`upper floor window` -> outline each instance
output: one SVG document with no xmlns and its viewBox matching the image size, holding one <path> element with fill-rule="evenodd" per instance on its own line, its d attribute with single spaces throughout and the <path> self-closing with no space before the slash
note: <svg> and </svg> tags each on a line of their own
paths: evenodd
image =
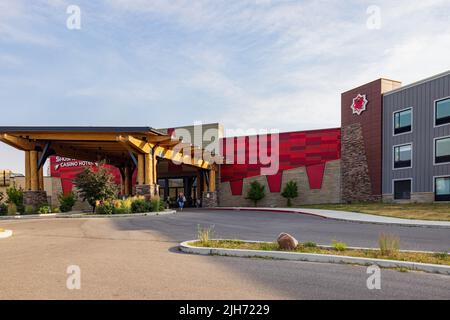
<svg viewBox="0 0 450 320">
<path fill-rule="evenodd" d="M 435 107 L 435 125 L 439 125 L 448 124 L 450 123 L 450 98 L 448 98 L 448 99 L 437 101 Z"/>
<path fill-rule="evenodd" d="M 412 109 L 410 108 L 408 109 L 397 112 L 394 113 L 394 134 L 398 134 L 402 133 L 411 132 L 412 126 Z"/>
<path fill-rule="evenodd" d="M 412 145 L 410 144 L 406 144 L 408 145 L 396 146 L 394 148 L 394 167 L 395 169 L 402 168 L 407 168 L 411 167 L 412 159 Z"/>
<path fill-rule="evenodd" d="M 440 138 L 435 140 L 435 163 L 437 164 L 450 162 L 450 137 L 446 137 L 448 138 Z"/>
</svg>

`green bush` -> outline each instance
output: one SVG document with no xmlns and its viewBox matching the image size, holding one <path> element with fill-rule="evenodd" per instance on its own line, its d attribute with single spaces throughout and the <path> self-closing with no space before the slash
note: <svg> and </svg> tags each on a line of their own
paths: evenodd
<svg viewBox="0 0 450 320">
<path fill-rule="evenodd" d="M 0 203 L 0 216 L 2 215 L 6 215 L 8 212 L 8 208 L 7 204 L 3 203 Z"/>
<path fill-rule="evenodd" d="M 53 207 L 51 210 L 51 212 L 56 213 L 60 213 L 61 212 L 59 207 Z"/>
<path fill-rule="evenodd" d="M 282 194 L 281 192 L 282 197 L 286 198 L 287 200 L 287 206 L 290 207 L 292 206 L 291 199 L 298 197 L 298 190 L 297 183 L 294 181 L 289 181 L 284 188 Z"/>
<path fill-rule="evenodd" d="M 13 203 L 8 203 L 7 214 L 10 215 L 16 215 L 17 213 L 17 206 Z"/>
<path fill-rule="evenodd" d="M 95 208 L 97 214 L 101 214 L 110 215 L 114 213 L 114 204 L 110 202 L 106 201 L 104 202 L 100 202 Z"/>
<path fill-rule="evenodd" d="M 15 186 L 8 188 L 7 187 L 6 191 L 8 198 L 7 203 L 9 204 L 13 203 L 16 207 L 16 213 L 17 211 L 23 214 L 24 210 L 23 199 L 24 198 L 23 191 L 21 188 L 16 188 Z"/>
<path fill-rule="evenodd" d="M 144 199 L 137 199 L 133 201 L 131 205 L 132 213 L 141 213 L 150 212 L 151 210 L 151 203 L 150 203 Z"/>
<path fill-rule="evenodd" d="M 159 212 L 164 211 L 165 208 L 164 203 L 160 198 L 156 198 L 151 200 L 151 211 L 154 212 Z"/>
<path fill-rule="evenodd" d="M 51 207 L 47 205 L 45 205 L 41 206 L 38 210 L 39 214 L 47 214 L 51 213 Z"/>
<path fill-rule="evenodd" d="M 33 214 L 35 214 L 37 210 L 36 209 L 34 206 L 30 205 L 26 205 L 24 208 L 24 214 L 28 215 Z"/>
<path fill-rule="evenodd" d="M 135 198 L 126 198 L 128 199 L 120 200 L 113 200 L 112 202 L 114 206 L 114 214 L 127 214 L 131 213 L 132 209 L 131 208 L 132 202 L 133 202 Z"/>
<path fill-rule="evenodd" d="M 337 251 L 345 251 L 347 248 L 347 244 L 343 242 L 338 242 L 340 241 L 333 240 L 332 245 L 333 248 Z"/>
<path fill-rule="evenodd" d="M 265 194 L 265 186 L 261 185 L 258 181 L 255 181 L 251 182 L 249 190 L 248 190 L 246 199 L 249 199 L 253 201 L 255 207 L 257 206 L 257 202 L 263 198 L 264 198 Z"/>
<path fill-rule="evenodd" d="M 58 199 L 60 204 L 60 207 L 59 208 L 61 212 L 70 212 L 75 204 L 76 200 L 76 196 L 74 192 L 69 192 L 71 193 L 65 194 L 62 193 L 58 195 Z"/>
</svg>

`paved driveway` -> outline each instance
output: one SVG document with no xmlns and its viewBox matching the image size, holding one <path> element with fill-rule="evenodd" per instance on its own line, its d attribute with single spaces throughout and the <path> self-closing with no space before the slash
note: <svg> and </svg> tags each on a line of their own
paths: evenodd
<svg viewBox="0 0 450 320">
<path fill-rule="evenodd" d="M 118 299 L 291 299 L 340 299 L 391 299 L 395 298 L 412 299 L 450 299 L 450 277 L 416 272 L 403 273 L 393 270 L 382 270 L 382 289 L 373 291 L 366 288 L 366 268 L 356 266 L 224 257 L 187 255 L 177 251 L 176 246 L 179 241 L 194 238 L 198 222 L 204 225 L 215 224 L 219 236 L 270 240 L 281 231 L 293 232 L 300 240 L 311 240 L 326 243 L 336 237 L 353 245 L 368 245 L 375 240 L 364 240 L 376 236 L 381 230 L 398 232 L 407 247 L 417 246 L 425 249 L 442 248 L 449 243 L 448 229 L 408 228 L 399 228 L 384 230 L 384 226 L 353 224 L 324 220 L 313 217 L 286 214 L 191 211 L 186 211 L 178 215 L 132 218 L 100 219 L 62 219 L 7 221 L 0 222 L 0 227 L 14 229 L 14 237 L 0 241 L 0 298 L 25 299 L 57 298 Z M 81 290 L 67 290 L 66 285 L 66 268 L 70 265 L 78 265 L 81 269 Z"/>
<path fill-rule="evenodd" d="M 116 227 L 126 230 L 152 230 L 160 232 L 167 236 L 180 242 L 186 240 L 196 238 L 197 226 L 215 226 L 215 237 L 237 239 L 273 241 L 281 231 L 290 233 L 300 241 L 312 241 L 322 244 L 329 244 L 334 240 L 343 241 L 352 246 L 371 247 L 378 247 L 378 237 L 381 232 L 399 236 L 402 249 L 440 251 L 450 251 L 450 229 L 440 228 L 394 226 L 340 221 L 313 216 L 291 213 L 279 213 L 244 211 L 186 210 L 179 214 L 167 216 L 161 219 L 150 220 L 145 218 L 129 220 L 115 220 Z"/>
</svg>

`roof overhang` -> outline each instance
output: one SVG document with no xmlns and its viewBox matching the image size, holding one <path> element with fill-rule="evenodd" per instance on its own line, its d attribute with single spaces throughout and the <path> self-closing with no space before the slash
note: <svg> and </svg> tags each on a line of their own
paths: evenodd
<svg viewBox="0 0 450 320">
<path fill-rule="evenodd" d="M 20 150 L 29 151 L 38 151 L 44 154 L 44 157 L 55 154 L 60 156 L 96 162 L 103 160 L 112 165 L 123 166 L 132 163 L 132 154 L 154 154 L 158 157 L 205 169 L 210 168 L 210 164 L 203 159 L 203 151 L 198 153 L 198 148 L 187 144 L 180 145 L 180 141 L 172 139 L 170 135 L 162 133 L 150 127 L 28 127 L 0 127 L 0 141 Z"/>
</svg>

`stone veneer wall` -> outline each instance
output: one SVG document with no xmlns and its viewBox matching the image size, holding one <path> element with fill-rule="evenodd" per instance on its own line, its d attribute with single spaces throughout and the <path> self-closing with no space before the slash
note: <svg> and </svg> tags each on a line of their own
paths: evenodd
<svg viewBox="0 0 450 320">
<path fill-rule="evenodd" d="M 383 199 L 382 197 L 383 202 L 388 203 L 430 203 L 434 202 L 434 198 L 435 196 L 433 192 L 414 192 L 416 193 L 411 193 L 411 199 L 409 200 L 395 200 L 394 201 L 393 194 L 383 194 Z"/>
<path fill-rule="evenodd" d="M 341 146 L 342 176 L 341 186 L 342 188 L 342 202 L 359 202 L 380 200 L 379 197 L 373 195 L 369 173 L 362 128 L 361 124 L 356 123 L 342 128 Z"/>
<path fill-rule="evenodd" d="M 308 178 L 305 167 L 301 167 L 283 171 L 281 192 L 287 183 L 292 180 L 296 181 L 299 189 L 299 196 L 292 200 L 292 206 L 299 206 L 305 204 L 334 203 L 340 203 L 340 172 L 341 160 L 334 160 L 326 163 L 324 175 L 321 189 L 310 189 Z M 271 193 L 265 176 L 256 176 L 258 177 L 245 178 L 242 195 L 234 196 L 231 194 L 231 190 L 229 182 L 221 183 L 219 189 L 219 206 L 254 206 L 251 200 L 245 199 L 249 184 L 253 181 L 258 181 L 265 186 L 265 196 L 262 200 L 258 202 L 258 206 L 265 207 L 286 207 L 287 201 L 280 193 Z"/>
</svg>

